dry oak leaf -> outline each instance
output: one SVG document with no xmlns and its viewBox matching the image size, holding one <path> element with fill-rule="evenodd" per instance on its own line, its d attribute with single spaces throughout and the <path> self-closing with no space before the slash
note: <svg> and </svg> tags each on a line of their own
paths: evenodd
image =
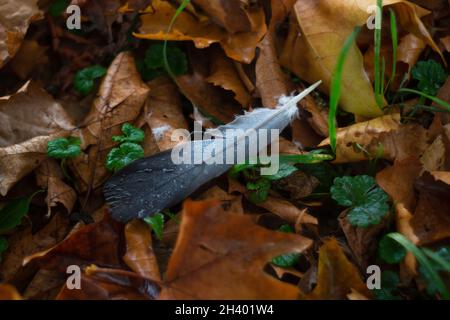
<svg viewBox="0 0 450 320">
<path fill-rule="evenodd" d="M 46 159 L 38 168 L 36 171 L 36 175 L 37 185 L 43 188 L 47 189 L 47 194 L 46 201 L 48 208 L 48 213 L 50 216 L 51 208 L 57 206 L 58 203 L 62 204 L 67 210 L 68 213 L 71 213 L 77 199 L 77 194 L 72 188 L 63 181 L 64 176 L 60 166 L 54 159 Z"/>
<path fill-rule="evenodd" d="M 245 63 L 251 63 L 255 56 L 256 48 L 258 44 L 265 34 L 267 30 L 264 11 L 262 7 L 250 8 L 246 13 L 249 19 L 251 26 L 251 31 L 230 34 L 210 20 L 198 19 L 187 11 L 183 11 L 178 17 L 169 34 L 167 31 L 173 16 L 175 15 L 176 8 L 166 1 L 154 0 L 152 3 L 152 11 L 141 16 L 141 22 L 140 33 L 134 33 L 135 37 L 144 39 L 157 40 L 184 41 L 188 40 L 193 41 L 196 47 L 201 49 L 208 47 L 214 43 L 220 43 L 228 57 L 234 60 Z"/>
<path fill-rule="evenodd" d="M 366 284 L 362 280 L 357 268 L 349 261 L 345 255 L 343 250 L 335 238 L 325 240 L 319 251 L 319 256 L 317 280 L 317 285 L 311 293 L 301 295 L 301 298 L 311 300 L 342 300 L 347 299 L 347 295 L 355 290 L 367 297 L 371 296 Z"/>
<path fill-rule="evenodd" d="M 194 202 L 189 200 L 185 202 L 180 233 L 167 270 L 165 287 L 161 293 L 161 299 L 295 299 L 299 296 L 297 287 L 277 280 L 264 272 L 264 266 L 274 257 L 287 252 L 302 252 L 311 246 L 312 241 L 301 236 L 270 231 L 251 222 L 251 216 L 231 213 L 227 214 L 222 210 L 218 201 L 212 201 Z"/>
<path fill-rule="evenodd" d="M 159 77 L 147 83 L 150 89 L 150 92 L 144 109 L 146 122 L 151 129 L 155 141 L 158 146 L 160 151 L 164 151 L 172 148 L 180 141 L 172 141 L 172 135 L 176 129 L 189 129 L 188 124 L 184 116 L 181 99 L 176 86 L 172 81 L 172 80 L 166 77 Z"/>
<path fill-rule="evenodd" d="M 152 247 L 152 240 L 151 229 L 145 222 L 138 220 L 134 220 L 125 225 L 126 253 L 123 257 L 124 262 L 136 273 L 142 276 L 156 280 L 161 280 L 161 277 L 155 254 Z"/>
<path fill-rule="evenodd" d="M 280 59 L 282 65 L 304 80 L 313 83 L 319 80 L 323 81 L 321 88 L 325 93 L 329 93 L 334 68 L 343 43 L 356 26 L 361 26 L 367 23 L 370 15 L 369 7 L 376 5 L 376 0 L 325 0 L 321 1 L 313 0 L 298 0 L 294 7 L 294 13 L 291 18 L 290 29 Z M 376 102 L 372 85 L 364 69 L 362 54 L 355 43 L 350 49 L 344 70 L 342 81 L 341 107 L 345 110 L 354 114 L 367 117 L 374 117 L 383 115 Z M 401 0 L 384 1 L 384 5 L 392 5 L 397 14 L 399 21 L 403 28 L 421 38 L 436 50 L 440 52 L 420 18 L 429 12 L 407 1 Z"/>
<path fill-rule="evenodd" d="M 389 160 L 402 160 L 413 155 L 419 155 L 423 153 L 427 146 L 426 142 L 427 138 L 425 129 L 419 125 L 414 124 L 400 125 L 400 114 L 387 115 L 364 122 L 357 123 L 348 127 L 338 129 L 337 134 L 337 138 L 336 163 L 358 162 L 379 157 Z M 325 139 L 319 146 L 329 145 L 329 139 Z"/>
<path fill-rule="evenodd" d="M 24 38 L 30 24 L 43 16 L 38 6 L 38 0 L 0 0 L 0 68 L 4 66 L 8 60 L 16 54 Z"/>
</svg>

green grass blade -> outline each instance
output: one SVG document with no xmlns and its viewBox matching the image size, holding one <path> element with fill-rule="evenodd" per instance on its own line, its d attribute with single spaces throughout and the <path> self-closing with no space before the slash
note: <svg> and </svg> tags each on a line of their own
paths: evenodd
<svg viewBox="0 0 450 320">
<path fill-rule="evenodd" d="M 167 32 L 167 34 L 169 34 L 173 27 L 176 21 L 179 16 L 184 10 L 190 2 L 190 0 L 183 0 L 183 1 L 177 9 L 169 25 Z M 171 68 L 168 60 L 167 51 L 168 39 L 164 40 L 163 55 L 164 65 L 166 70 L 172 79 L 176 77 L 173 72 Z"/>
<path fill-rule="evenodd" d="M 442 107 L 448 111 L 450 111 L 450 104 L 444 101 L 443 100 L 433 96 L 431 96 L 420 91 L 412 89 L 403 88 L 397 91 L 400 93 L 409 93 L 416 94 L 422 97 L 430 100 L 434 102 Z"/>
<path fill-rule="evenodd" d="M 337 137 L 336 139 L 337 129 L 336 116 L 341 93 L 341 83 L 343 71 L 344 66 L 346 58 L 350 49 L 352 45 L 355 41 L 361 29 L 360 27 L 356 27 L 352 33 L 346 40 L 340 52 L 332 78 L 331 91 L 330 96 L 329 125 L 329 131 L 330 145 L 334 153 L 336 152 Z"/>
<path fill-rule="evenodd" d="M 382 85 L 382 76 L 383 78 L 381 67 L 381 55 L 382 33 L 382 18 L 383 20 L 382 12 L 383 0 L 377 0 L 377 9 L 375 26 L 374 45 L 374 55 L 375 89 L 375 93 L 376 101 L 379 107 L 382 108 L 384 107 L 384 89 Z"/>
<path fill-rule="evenodd" d="M 397 20 L 396 15 L 394 10 L 390 9 L 390 14 L 391 36 L 392 41 L 393 57 L 393 61 L 391 79 L 389 80 L 389 84 L 393 84 L 395 80 L 397 68 L 398 48 L 398 35 Z"/>
<path fill-rule="evenodd" d="M 387 235 L 390 238 L 394 240 L 404 247 L 407 250 L 411 252 L 415 256 L 419 263 L 428 273 L 431 279 L 443 298 L 447 300 L 450 299 L 450 295 L 444 283 L 438 273 L 433 268 L 424 252 L 417 247 L 409 240 L 400 233 L 392 233 Z"/>
<path fill-rule="evenodd" d="M 432 260 L 441 266 L 446 272 L 450 272 L 450 263 L 447 261 L 441 256 L 435 252 L 427 248 L 423 248 L 422 251 Z"/>
</svg>

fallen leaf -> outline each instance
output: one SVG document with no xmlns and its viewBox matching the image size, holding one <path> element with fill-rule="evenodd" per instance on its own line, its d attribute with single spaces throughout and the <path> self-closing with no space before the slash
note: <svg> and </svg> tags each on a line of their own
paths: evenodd
<svg viewBox="0 0 450 320">
<path fill-rule="evenodd" d="M 235 100 L 239 102 L 244 108 L 248 108 L 250 104 L 251 97 L 245 85 L 241 79 L 233 61 L 225 56 L 222 51 L 215 48 L 217 50 L 211 50 L 211 59 L 210 66 L 211 70 L 210 74 L 206 80 L 216 86 L 219 86 L 226 90 L 233 91 Z"/>
<path fill-rule="evenodd" d="M 310 240 L 297 235 L 270 231 L 252 223 L 251 218 L 245 215 L 224 214 L 220 207 L 220 203 L 216 201 L 194 202 L 185 202 L 180 234 L 166 273 L 166 285 L 161 294 L 161 298 L 172 299 L 190 298 L 209 299 L 296 299 L 298 295 L 298 288 L 289 284 L 280 282 L 263 271 L 265 265 L 274 257 L 287 252 L 301 252 L 307 249 L 311 244 Z"/>
<path fill-rule="evenodd" d="M 302 294 L 300 298 L 311 300 L 342 300 L 347 299 L 347 295 L 351 293 L 354 290 L 367 297 L 371 296 L 366 284 L 362 280 L 356 267 L 348 260 L 336 239 L 332 238 L 325 241 L 319 251 L 319 260 L 317 280 L 317 285 L 311 293 L 307 294 Z"/>
<path fill-rule="evenodd" d="M 384 169 L 376 175 L 376 180 L 378 185 L 392 198 L 395 203 L 404 205 L 404 207 L 411 211 L 414 210 L 416 202 L 416 198 L 414 190 L 414 181 L 420 174 L 422 170 L 422 166 L 416 155 L 400 161 L 395 161 L 394 165 Z"/>
<path fill-rule="evenodd" d="M 200 8 L 218 24 L 225 29 L 231 34 L 242 32 L 247 32 L 251 31 L 252 27 L 248 14 L 244 6 L 246 1 L 236 0 L 223 1 L 221 0 L 192 0 L 193 3 Z"/>
<path fill-rule="evenodd" d="M 0 100 L 0 120 L 2 124 L 0 128 L 0 147 L 5 147 L 21 143 L 39 136 L 47 136 L 58 131 L 64 130 L 68 131 L 74 128 L 73 120 L 69 117 L 64 108 L 47 93 L 34 82 L 29 83 L 15 94 L 5 99 Z"/>
<path fill-rule="evenodd" d="M 102 269 L 95 266 L 89 266 L 87 271 L 81 274 L 81 290 L 71 290 L 64 286 L 56 298 L 56 300 L 151 300 L 156 298 L 160 288 L 154 283 L 144 278 L 136 277 L 136 274 L 122 270 L 108 269 Z"/>
<path fill-rule="evenodd" d="M 149 90 L 147 86 L 143 82 L 137 70 L 133 56 L 130 52 L 121 52 L 114 60 L 111 64 L 99 90 L 98 96 L 94 102 L 90 112 L 84 121 L 84 126 L 80 133 L 80 137 L 82 141 L 82 148 L 86 151 L 82 155 L 70 161 L 71 167 L 81 190 L 85 190 L 90 186 L 95 188 L 102 184 L 110 174 L 105 167 L 105 160 L 108 152 L 117 144 L 111 140 L 113 135 L 121 135 L 121 128 L 124 123 L 134 123 L 137 119 L 146 100 Z"/>
<path fill-rule="evenodd" d="M 178 93 L 175 85 L 168 77 L 158 77 L 148 83 L 150 91 L 145 107 L 145 119 L 152 132 L 154 140 L 158 146 L 160 151 L 164 151 L 172 148 L 180 142 L 177 141 L 172 141 L 171 138 L 174 131 L 178 129 L 188 129 L 188 125 L 183 113 L 181 102 L 181 98 Z"/>
<path fill-rule="evenodd" d="M 70 222 L 66 215 L 62 214 L 56 214 L 42 229 L 33 234 L 30 226 L 28 226 L 13 234 L 9 239 L 9 248 L 3 253 L 0 270 L 1 277 L 6 281 L 12 281 L 16 279 L 26 278 L 35 269 L 31 270 L 22 266 L 23 261 L 26 256 L 48 249 L 64 239 L 70 229 Z"/>
<path fill-rule="evenodd" d="M 14 287 L 8 284 L 0 284 L 0 299 L 1 301 L 10 300 L 22 300 L 22 298 L 21 296 Z"/>
<path fill-rule="evenodd" d="M 377 3 L 371 0 L 357 1 L 328 0 L 319 2 L 313 0 L 297 1 L 294 7 L 295 14 L 292 15 L 288 37 L 285 42 L 280 59 L 282 65 L 293 72 L 302 79 L 312 83 L 322 80 L 321 90 L 328 94 L 330 89 L 332 74 L 343 43 L 356 26 L 361 26 L 367 22 L 370 15 L 369 7 Z M 349 52 L 345 66 L 342 81 L 341 107 L 346 111 L 365 117 L 379 117 L 382 113 L 376 102 L 372 85 L 364 70 L 362 54 L 354 44 Z M 420 18 L 429 12 L 407 1 L 399 0 L 384 1 L 384 6 L 391 5 L 397 14 L 398 19 L 403 28 L 423 39 L 438 52 L 440 52 Z M 341 14 L 329 15 L 337 12 Z"/>
<path fill-rule="evenodd" d="M 66 208 L 68 213 L 71 213 L 77 199 L 77 195 L 73 189 L 63 181 L 64 177 L 62 170 L 56 161 L 52 159 L 47 159 L 36 169 L 36 177 L 38 186 L 47 189 L 47 194 L 46 201 L 48 208 L 48 214 L 50 215 L 52 207 L 56 207 L 58 203 L 62 204 Z"/>
<path fill-rule="evenodd" d="M 419 125 L 414 124 L 400 125 L 400 114 L 393 114 L 380 117 L 364 122 L 357 123 L 348 127 L 338 129 L 337 134 L 337 138 L 336 163 L 356 162 L 370 159 L 381 158 L 392 160 L 402 160 L 411 156 L 421 154 L 425 151 L 427 144 L 426 130 Z M 324 146 L 329 144 L 329 139 L 327 139 L 318 146 Z"/>
<path fill-rule="evenodd" d="M 40 11 L 36 0 L 20 0 L 16 1 L 2 2 L 0 9 L 0 16 L 2 16 L 0 23 L 0 68 L 4 66 L 7 61 L 16 54 L 28 29 L 29 25 L 42 17 L 42 12 Z"/>
<path fill-rule="evenodd" d="M 440 181 L 436 181 L 430 173 L 426 173 L 416 181 L 416 185 L 420 193 L 419 194 L 418 202 L 411 221 L 411 225 L 419 240 L 418 245 L 428 245 L 438 241 L 440 241 L 450 237 L 450 201 L 442 201 L 442 198 L 448 198 L 450 195 L 450 186 Z"/>
<path fill-rule="evenodd" d="M 264 38 L 258 46 L 260 50 L 255 69 L 256 77 L 256 86 L 261 96 L 263 106 L 270 108 L 274 108 L 278 106 L 280 97 L 288 95 L 293 90 L 288 83 L 287 75 L 282 70 L 278 59 L 272 33 L 267 33 Z"/>
<path fill-rule="evenodd" d="M 123 257 L 124 262 L 134 271 L 139 275 L 156 280 L 161 280 L 159 269 L 156 257 L 152 247 L 152 242 L 151 229 L 144 221 L 135 220 L 128 223 L 125 227 L 125 234 L 127 250 L 125 255 Z"/>
<path fill-rule="evenodd" d="M 11 188 L 20 180 L 35 169 L 46 159 L 46 155 L 48 142 L 56 138 L 68 135 L 67 133 L 61 133 L 47 136 L 38 136 L 22 143 L 2 148 L 0 148 L 0 195 L 6 195 Z"/>
<path fill-rule="evenodd" d="M 99 222 L 87 225 L 72 233 L 63 241 L 50 249 L 32 254 L 28 256 L 24 259 L 23 264 L 26 265 L 32 262 L 37 263 L 42 269 L 55 270 L 65 273 L 66 269 L 69 265 L 77 265 L 83 268 L 93 263 L 107 267 L 120 267 L 119 242 L 123 226 L 117 222 L 113 221 L 107 214 L 105 217 Z"/>
<path fill-rule="evenodd" d="M 353 253 L 355 259 L 359 266 L 364 270 L 368 267 L 370 260 L 376 252 L 378 247 L 378 241 L 379 236 L 385 227 L 387 221 L 385 219 L 379 224 L 370 226 L 367 228 L 362 228 L 351 225 L 347 218 L 348 209 L 339 216 L 339 223 L 345 235 L 348 244 Z"/>
<path fill-rule="evenodd" d="M 198 107 L 206 116 L 212 116 L 225 124 L 234 120 L 236 114 L 239 114 L 242 108 L 231 96 L 229 92 L 213 85 L 207 81 L 209 71 L 207 69 L 204 63 L 206 58 L 205 53 L 191 50 L 189 52 L 189 60 L 191 63 L 193 69 L 192 73 L 177 77 L 175 80 L 182 94 L 188 98 L 194 106 Z"/>
<path fill-rule="evenodd" d="M 167 2 L 159 0 L 152 1 L 152 12 L 141 15 L 141 22 L 140 33 L 134 33 L 135 37 L 143 39 L 158 40 L 184 41 L 188 40 L 193 41 L 196 47 L 201 49 L 208 47 L 214 43 L 220 43 L 228 57 L 240 62 L 251 63 L 255 55 L 256 47 L 267 31 L 264 12 L 262 7 L 251 8 L 247 13 L 251 26 L 251 31 L 232 34 L 227 33 L 217 25 L 208 20 L 199 20 L 187 12 L 182 12 L 178 17 L 170 32 L 167 33 L 171 20 L 176 11 L 176 7 Z"/>
</svg>

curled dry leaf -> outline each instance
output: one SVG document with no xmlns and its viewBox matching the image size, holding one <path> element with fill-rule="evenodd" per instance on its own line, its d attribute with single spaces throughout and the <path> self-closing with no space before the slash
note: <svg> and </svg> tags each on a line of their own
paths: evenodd
<svg viewBox="0 0 450 320">
<path fill-rule="evenodd" d="M 124 262 L 134 271 L 138 274 L 147 278 L 157 280 L 161 280 L 161 276 L 159 270 L 156 257 L 153 251 L 152 242 L 151 230 L 145 222 L 138 220 L 134 220 L 125 225 L 125 235 L 127 251 L 123 258 Z"/>
<path fill-rule="evenodd" d="M 339 223 L 345 235 L 348 244 L 354 256 L 354 258 L 360 267 L 365 270 L 369 264 L 370 260 L 376 253 L 378 245 L 377 241 L 387 222 L 385 218 L 381 223 L 366 228 L 362 228 L 351 225 L 347 218 L 348 209 L 339 216 Z"/>
<path fill-rule="evenodd" d="M 152 131 L 154 140 L 158 146 L 160 151 L 164 151 L 173 148 L 178 142 L 171 139 L 173 132 L 178 129 L 188 129 L 188 125 L 183 113 L 180 96 L 174 83 L 168 77 L 158 77 L 148 83 L 150 91 L 145 107 L 145 120 Z"/>
<path fill-rule="evenodd" d="M 67 133 L 60 133 L 47 136 L 39 136 L 19 144 L 14 145 L 2 148 L 0 148 L 0 195 L 6 195 L 11 188 L 21 179 L 38 167 L 46 158 L 47 146 L 49 141 L 62 136 L 67 135 Z"/>
<path fill-rule="evenodd" d="M 73 120 L 68 115 L 62 106 L 57 102 L 47 93 L 35 83 L 30 82 L 15 94 L 5 99 L 0 99 L 0 121 L 2 125 L 0 128 L 0 147 L 4 147 L 18 144 L 39 136 L 47 136 L 61 130 L 70 130 L 74 128 Z"/>
<path fill-rule="evenodd" d="M 339 244 L 337 240 L 333 238 L 325 241 L 319 251 L 319 256 L 317 280 L 317 285 L 311 293 L 307 294 L 302 294 L 300 298 L 311 300 L 342 300 L 347 299 L 348 294 L 355 290 L 366 297 L 371 296 L 366 284 L 362 280 L 357 268 L 348 260 Z"/>
<path fill-rule="evenodd" d="M 193 202 L 189 200 L 185 202 L 180 234 L 166 273 L 166 283 L 160 297 L 164 299 L 189 299 L 296 299 L 298 295 L 298 289 L 294 286 L 277 280 L 264 272 L 264 266 L 274 257 L 287 252 L 301 252 L 305 250 L 312 244 L 311 240 L 296 235 L 270 231 L 252 223 L 248 215 L 225 214 L 217 201 Z"/>
<path fill-rule="evenodd" d="M 230 34 L 208 19 L 199 19 L 185 11 L 179 15 L 171 31 L 167 33 L 171 20 L 176 11 L 176 7 L 165 1 L 157 0 L 153 0 L 151 13 L 141 15 L 141 20 L 142 24 L 138 33 L 133 34 L 138 38 L 154 40 L 188 41 L 193 41 L 197 48 L 205 48 L 214 43 L 220 43 L 228 57 L 237 61 L 247 63 L 251 63 L 255 56 L 256 47 L 267 31 L 264 12 L 262 7 L 250 8 L 245 12 L 251 25 L 251 30 L 247 32 L 242 32 Z M 228 13 L 227 16 L 233 16 Z"/>
<path fill-rule="evenodd" d="M 38 0 L 18 0 L 16 1 L 2 1 L 0 8 L 0 15 L 2 18 L 0 21 L 0 68 L 4 66 L 7 61 L 16 54 L 29 27 L 30 23 L 37 20 L 43 16 L 38 6 Z"/>
<path fill-rule="evenodd" d="M 370 0 L 357 1 L 337 0 L 327 0 L 318 2 L 314 0 L 306 1 L 297 1 L 294 7 L 295 12 L 292 16 L 289 33 L 284 45 L 280 59 L 283 66 L 287 68 L 303 79 L 311 83 L 322 80 L 323 84 L 321 88 L 325 93 L 329 92 L 333 73 L 342 44 L 356 26 L 365 25 L 370 15 L 369 7 L 377 2 Z M 350 49 L 344 70 L 342 81 L 341 107 L 345 110 L 360 116 L 371 117 L 380 116 L 382 113 L 376 103 L 373 89 L 364 69 L 362 55 L 355 43 Z M 440 51 L 420 19 L 428 12 L 407 1 L 399 0 L 383 1 L 383 5 L 391 5 L 396 12 L 400 23 L 405 29 L 421 38 L 436 50 Z M 341 14 L 329 14 L 338 12 Z"/>
<path fill-rule="evenodd" d="M 250 106 L 251 97 L 243 81 L 242 81 L 233 61 L 225 56 L 222 50 L 217 50 L 219 49 L 215 48 L 211 51 L 211 60 L 210 65 L 211 71 L 209 76 L 206 80 L 216 86 L 219 86 L 226 90 L 233 91 L 235 100 L 239 102 L 242 106 L 246 108 Z"/>
<path fill-rule="evenodd" d="M 68 185 L 63 181 L 64 177 L 60 166 L 54 159 L 47 159 L 37 168 L 36 173 L 37 185 L 43 188 L 47 189 L 47 194 L 46 201 L 48 208 L 48 213 L 50 216 L 51 208 L 57 206 L 58 203 L 62 204 L 67 210 L 68 213 L 71 213 L 77 198 L 76 192 Z"/>
<path fill-rule="evenodd" d="M 368 121 L 355 124 L 345 128 L 338 129 L 337 138 L 336 163 L 355 162 L 378 158 L 378 157 L 390 160 L 402 160 L 413 155 L 419 155 L 423 153 L 427 146 L 427 137 L 426 130 L 419 125 L 414 124 L 400 125 L 400 115 L 398 114 L 384 116 Z M 327 139 L 318 146 L 324 146 L 329 144 L 329 139 Z"/>
<path fill-rule="evenodd" d="M 318 225 L 318 219 L 308 213 L 308 208 L 300 209 L 288 201 L 286 200 L 269 196 L 266 201 L 258 204 L 258 206 L 262 207 L 283 219 L 295 225 L 298 230 L 301 224 L 311 224 Z"/>
<path fill-rule="evenodd" d="M 68 135 L 70 130 L 74 128 L 73 121 L 67 114 L 61 105 L 37 85 L 31 83 L 22 88 L 19 92 L 5 99 L 0 100 L 0 120 L 3 124 L 0 129 L 0 194 L 5 195 L 13 185 L 40 165 L 46 158 L 47 144 L 49 141 L 57 137 Z"/>
<path fill-rule="evenodd" d="M 188 98 L 194 106 L 198 107 L 206 116 L 213 117 L 224 123 L 230 122 L 234 119 L 236 114 L 239 114 L 242 108 L 236 101 L 229 92 L 213 85 L 207 81 L 209 75 L 209 71 L 205 65 L 204 61 L 207 59 L 204 52 L 189 50 L 189 60 L 193 69 L 192 73 L 177 77 L 175 80 L 182 94 Z"/>
<path fill-rule="evenodd" d="M 143 82 L 136 68 L 135 61 L 130 52 L 121 52 L 114 60 L 110 66 L 99 90 L 98 96 L 94 102 L 90 112 L 84 121 L 85 127 L 81 131 L 80 136 L 82 140 L 82 147 L 86 152 L 80 156 L 71 161 L 71 166 L 79 184 L 80 189 L 84 190 L 90 185 L 95 188 L 102 184 L 109 174 L 105 167 L 105 159 L 108 152 L 115 144 L 112 140 L 112 136 L 117 135 L 121 135 L 121 128 L 124 123 L 134 123 L 140 114 L 146 100 L 149 90 L 147 86 Z"/>
</svg>

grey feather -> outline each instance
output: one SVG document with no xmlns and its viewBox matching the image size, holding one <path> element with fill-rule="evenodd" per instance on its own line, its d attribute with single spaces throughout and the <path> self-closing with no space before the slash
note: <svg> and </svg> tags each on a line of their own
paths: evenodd
<svg viewBox="0 0 450 320">
<path fill-rule="evenodd" d="M 104 194 L 113 218 L 125 222 L 135 218 L 142 218 L 159 212 L 180 202 L 193 193 L 204 184 L 228 171 L 233 166 L 228 164 L 206 164 L 206 158 L 201 164 L 174 164 L 172 158 L 172 149 L 147 158 L 138 160 L 117 173 L 106 182 L 104 189 Z M 218 146 L 218 139 L 201 140 L 189 142 L 192 152 L 196 150 L 202 151 L 213 146 L 218 152 L 214 154 L 217 158 L 220 153 L 225 159 L 230 150 L 235 153 L 237 141 L 242 137 L 235 137 L 231 141 L 226 134 L 228 129 L 240 129 L 246 132 L 252 129 L 258 131 L 262 129 L 276 129 L 283 130 L 288 126 L 297 113 L 297 103 L 320 85 L 320 81 L 296 96 L 280 98 L 280 106 L 275 109 L 262 108 L 238 117 L 232 123 L 216 128 L 216 133 L 222 134 L 230 143 L 223 143 Z M 258 142 L 258 150 L 267 147 L 267 143 Z"/>
</svg>

